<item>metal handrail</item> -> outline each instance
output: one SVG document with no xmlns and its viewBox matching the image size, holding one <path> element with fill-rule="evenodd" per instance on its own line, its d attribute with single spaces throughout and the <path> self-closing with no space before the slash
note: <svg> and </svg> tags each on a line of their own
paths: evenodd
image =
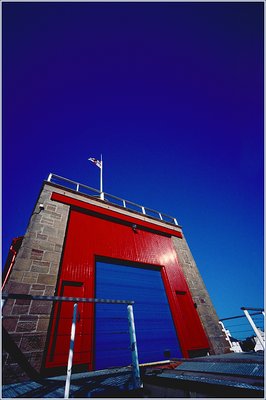
<svg viewBox="0 0 266 400">
<path fill-rule="evenodd" d="M 134 206 L 140 210 L 132 210 L 138 212 L 146 216 L 165 222 L 170 223 L 168 224 L 179 226 L 177 219 L 169 215 L 147 207 L 138 204 L 128 200 L 124 199 L 118 197 L 91 187 L 63 177 L 52 173 L 50 173 L 47 180 L 49 182 L 57 184 L 61 186 L 66 187 L 62 184 L 53 181 L 59 180 L 70 183 L 70 184 L 74 185 L 75 189 L 74 190 L 80 193 L 85 193 L 80 190 L 83 188 L 98 194 L 103 200 L 111 202 L 113 204 L 117 205 L 116 203 L 109 200 L 109 198 L 114 199 L 120 202 L 122 207 L 130 211 L 133 209 L 127 206 L 128 205 Z M 156 214 L 152 216 L 148 213 L 153 213 Z"/>
<path fill-rule="evenodd" d="M 35 300 L 44 301 L 53 301 L 51 302 L 58 301 L 66 302 L 97 303 L 120 304 L 134 305 L 134 301 L 132 300 L 126 300 L 106 299 L 92 298 L 74 297 L 56 296 L 34 295 L 27 294 L 13 293 L 3 293 L 1 294 L 2 300 L 13 299 Z"/>
<path fill-rule="evenodd" d="M 76 324 L 78 312 L 78 303 L 96 303 L 119 304 L 127 305 L 127 315 L 129 327 L 130 347 L 132 362 L 133 385 L 135 390 L 142 387 L 139 365 L 136 335 L 133 308 L 134 300 L 118 300 L 110 299 L 88 298 L 57 296 L 44 296 L 16 293 L 1 293 L 2 301 L 2 310 L 7 299 L 22 299 L 27 300 L 50 301 L 55 302 L 53 301 L 69 302 L 74 303 L 73 308 L 73 312 L 70 336 L 70 341 L 68 359 L 66 374 L 66 380 L 64 394 L 65 399 L 69 399 L 70 390 L 70 386 L 72 371 L 74 351 L 76 328 Z"/>
</svg>

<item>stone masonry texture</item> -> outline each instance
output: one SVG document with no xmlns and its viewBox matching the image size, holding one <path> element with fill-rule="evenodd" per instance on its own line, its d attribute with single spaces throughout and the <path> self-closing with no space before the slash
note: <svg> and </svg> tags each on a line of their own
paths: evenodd
<svg viewBox="0 0 266 400">
<path fill-rule="evenodd" d="M 183 238 L 172 237 L 173 243 L 177 253 L 178 259 L 189 287 L 193 300 L 196 305 L 198 314 L 210 343 L 210 354 L 222 354 L 230 352 L 230 347 L 222 330 L 219 320 L 201 276 L 183 233 Z"/>
<path fill-rule="evenodd" d="M 54 295 L 55 291 L 69 212 L 69 206 L 51 201 L 50 197 L 54 188 L 48 184 L 44 184 L 32 215 L 20 249 L 18 253 L 10 276 L 4 289 L 4 293 L 13 293 L 37 295 Z M 3 309 L 3 326 L 8 333 L 11 339 L 18 347 L 30 364 L 37 372 L 41 370 L 45 345 L 47 337 L 47 333 L 52 306 L 52 302 L 21 300 L 7 300 Z M 28 378 L 10 354 L 6 353 L 3 345 L 3 384 Z M 44 209 L 40 209 L 39 204 L 43 204 Z"/>
</svg>

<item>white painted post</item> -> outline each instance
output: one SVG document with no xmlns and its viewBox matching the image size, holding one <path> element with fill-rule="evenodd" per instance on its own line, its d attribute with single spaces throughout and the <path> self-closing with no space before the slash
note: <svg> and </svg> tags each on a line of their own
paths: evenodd
<svg viewBox="0 0 266 400">
<path fill-rule="evenodd" d="M 230 347 L 230 351 L 233 351 L 233 346 L 229 336 L 226 329 L 224 325 L 220 320 L 219 323 L 222 327 L 222 331 L 225 333 L 226 339 L 229 343 Z"/>
<path fill-rule="evenodd" d="M 73 314 L 71 330 L 70 344 L 68 362 L 67 370 L 67 374 L 65 388 L 64 398 L 67 399 L 69 398 L 70 386 L 71 375 L 72 369 L 73 360 L 74 348 L 75 335 L 76 327 L 77 310 L 78 304 L 76 303 L 75 302 L 73 310 Z"/>
<path fill-rule="evenodd" d="M 133 374 L 133 380 L 134 388 L 136 389 L 141 387 L 140 374 L 138 356 L 137 345 L 135 328 L 134 319 L 133 309 L 132 305 L 128 305 L 127 308 L 128 312 L 129 330 L 130 336 L 130 340 L 132 360 Z"/>
<path fill-rule="evenodd" d="M 52 178 L 52 173 L 50 173 L 47 180 L 49 181 L 47 182 L 50 182 Z"/>
<path fill-rule="evenodd" d="M 247 318 L 255 333 L 259 341 L 263 348 L 264 350 L 265 348 L 265 343 L 262 337 L 253 320 L 250 315 L 246 309 L 243 309 L 244 312 Z"/>
</svg>

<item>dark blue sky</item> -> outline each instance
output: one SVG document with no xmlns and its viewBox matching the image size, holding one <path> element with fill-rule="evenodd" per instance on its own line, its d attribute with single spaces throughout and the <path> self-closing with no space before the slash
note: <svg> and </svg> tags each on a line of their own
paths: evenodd
<svg viewBox="0 0 266 400">
<path fill-rule="evenodd" d="M 175 216 L 181 225 L 220 318 L 239 314 L 241 306 L 263 307 L 263 2 L 239 3 L 222 2 L 208 3 L 16 3 L 2 2 L 3 29 L 2 44 L 3 62 L 3 108 L 2 125 L 3 147 L 3 254 L 4 261 L 12 238 L 24 234 L 43 180 L 52 172 L 97 188 L 99 184 L 99 170 L 88 161 L 88 157 L 104 157 L 104 191 Z"/>
</svg>

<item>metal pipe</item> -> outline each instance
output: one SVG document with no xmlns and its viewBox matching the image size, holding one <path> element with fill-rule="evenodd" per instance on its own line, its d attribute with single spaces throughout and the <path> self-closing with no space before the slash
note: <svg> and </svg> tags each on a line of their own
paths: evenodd
<svg viewBox="0 0 266 400">
<path fill-rule="evenodd" d="M 129 329 L 130 337 L 130 345 L 132 358 L 133 376 L 133 381 L 134 389 L 141 388 L 140 371 L 139 367 L 138 354 L 136 336 L 134 320 L 133 308 L 132 304 L 127 306 L 128 314 Z"/>
<path fill-rule="evenodd" d="M 264 350 L 265 348 L 265 343 L 259 331 L 250 315 L 247 310 L 242 308 L 247 318 L 255 333 L 259 341 L 263 348 Z"/>
<path fill-rule="evenodd" d="M 220 319 L 220 321 L 233 320 L 231 319 L 245 318 L 245 315 L 240 315 L 236 316 L 230 317 Z M 252 316 L 259 315 L 263 314 L 263 312 L 258 312 L 250 314 Z"/>
<path fill-rule="evenodd" d="M 65 387 L 64 398 L 67 399 L 69 398 L 70 386 L 71 375 L 72 369 L 73 360 L 74 348 L 75 335 L 76 327 L 77 309 L 78 305 L 79 304 L 75 303 L 73 309 L 73 316 L 71 329 L 70 344 L 68 361 L 67 370 L 67 374 Z"/>
</svg>

